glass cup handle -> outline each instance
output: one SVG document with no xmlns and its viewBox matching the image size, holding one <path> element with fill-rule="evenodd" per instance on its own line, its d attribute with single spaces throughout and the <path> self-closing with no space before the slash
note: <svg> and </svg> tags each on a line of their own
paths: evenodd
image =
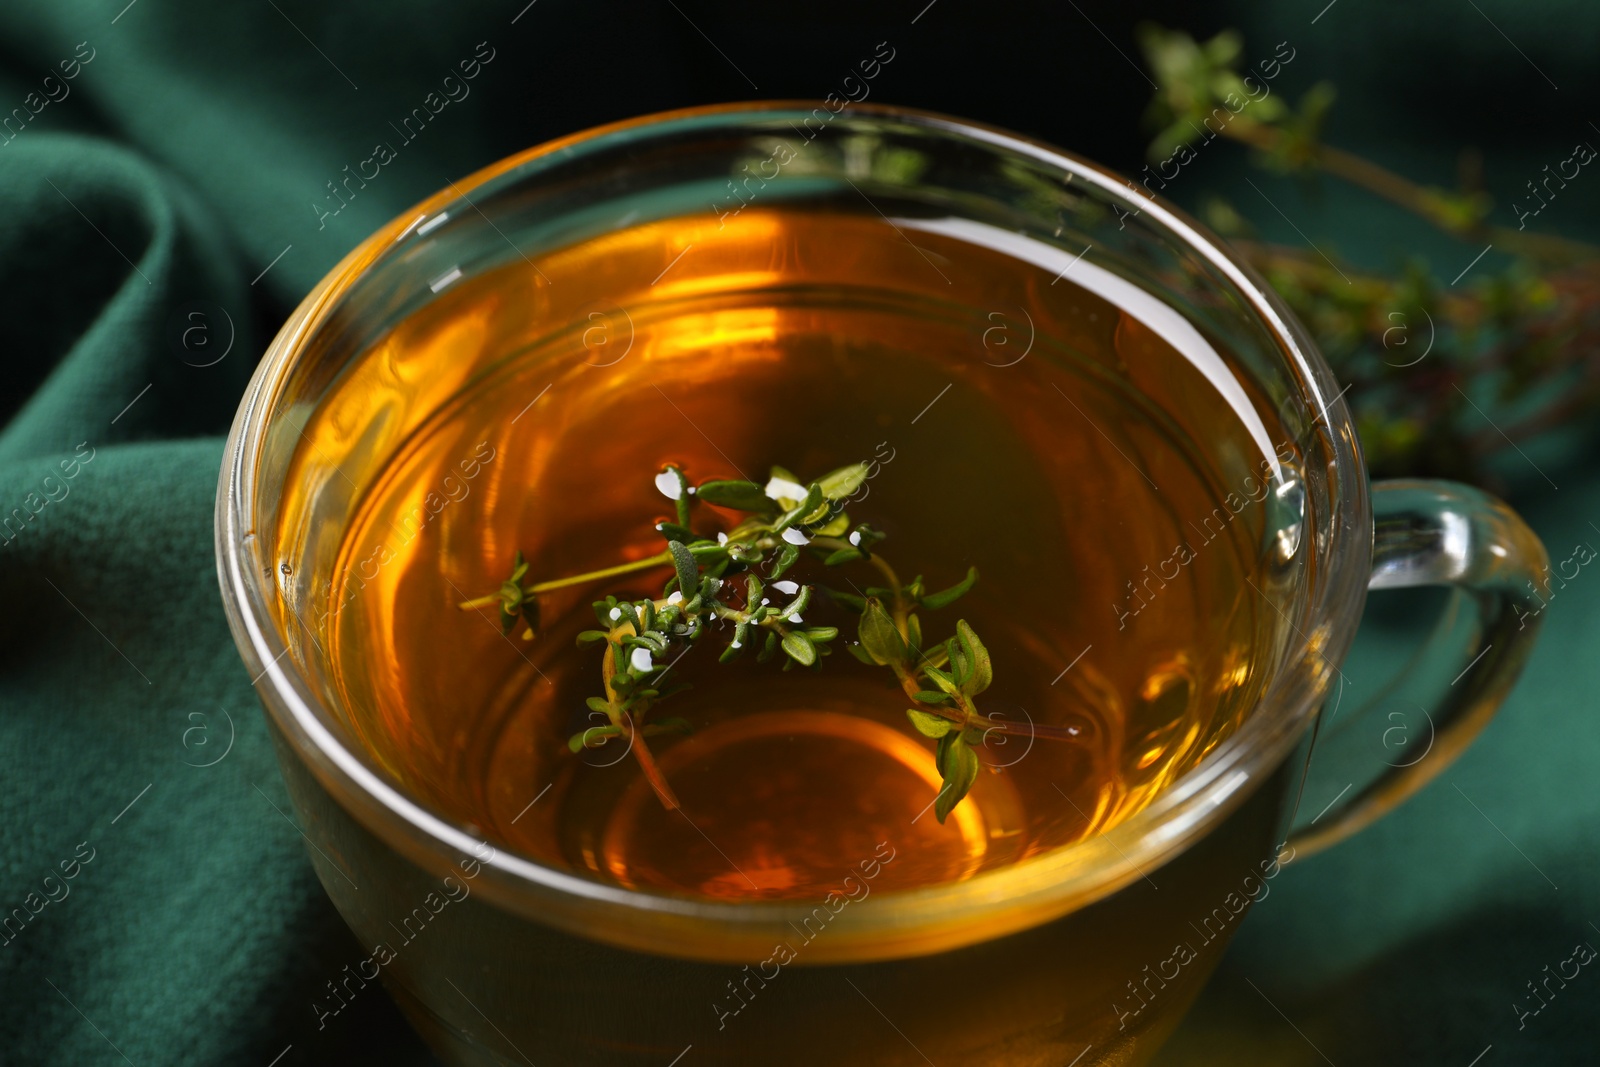
<svg viewBox="0 0 1600 1067">
<path fill-rule="evenodd" d="M 1369 590 L 1444 585 L 1454 590 L 1443 616 L 1401 677 L 1338 725 L 1366 722 L 1380 705 L 1396 701 L 1422 708 L 1427 718 L 1429 745 L 1420 759 L 1393 761 L 1340 804 L 1338 800 L 1289 838 L 1297 856 L 1313 853 L 1345 839 L 1393 809 L 1453 762 L 1498 710 L 1533 648 L 1548 591 L 1548 559 L 1542 543 L 1522 519 L 1498 499 L 1469 486 L 1446 481 L 1392 480 L 1372 484 L 1371 495 L 1374 518 L 1373 561 Z"/>
</svg>

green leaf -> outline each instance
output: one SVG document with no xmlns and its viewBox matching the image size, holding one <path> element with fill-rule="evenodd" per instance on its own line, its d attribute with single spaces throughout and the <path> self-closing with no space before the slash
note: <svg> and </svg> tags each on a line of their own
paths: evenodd
<svg viewBox="0 0 1600 1067">
<path fill-rule="evenodd" d="M 919 619 L 915 614 L 909 614 L 907 618 L 907 641 L 910 658 L 915 659 L 919 657 L 922 644 L 922 632 Z"/>
<path fill-rule="evenodd" d="M 699 572 L 697 563 L 693 555 L 684 544 L 678 541 L 670 541 L 668 546 L 672 554 L 680 590 L 686 598 L 693 596 L 699 584 Z"/>
<path fill-rule="evenodd" d="M 810 666 L 816 662 L 817 657 L 816 650 L 809 639 L 802 631 L 792 630 L 783 635 L 781 642 L 783 650 L 789 657 L 803 665 Z"/>
<path fill-rule="evenodd" d="M 580 752 L 586 747 L 599 747 L 595 742 L 603 743 L 606 739 L 622 735 L 622 730 L 615 726 L 589 727 L 574 734 L 569 738 L 568 745 L 570 751 L 574 753 Z"/>
<path fill-rule="evenodd" d="M 846 548 L 833 551 L 824 561 L 825 566 L 835 566 L 863 558 L 863 554 L 858 548 Z"/>
<path fill-rule="evenodd" d="M 688 528 L 673 522 L 664 522 L 656 523 L 656 531 L 669 541 L 680 541 L 686 544 L 691 544 L 707 540 L 702 536 L 697 534 Z"/>
<path fill-rule="evenodd" d="M 906 646 L 900 633 L 878 599 L 872 598 L 867 600 L 864 612 L 859 624 L 859 635 L 861 643 L 877 665 L 904 662 L 907 658 Z"/>
<path fill-rule="evenodd" d="M 803 521 L 811 521 L 811 517 L 819 512 L 826 513 L 826 505 L 820 488 L 815 482 L 808 487 L 806 497 L 790 511 L 784 513 L 772 527 L 774 533 L 780 534 L 787 529 Z"/>
<path fill-rule="evenodd" d="M 923 703 L 941 705 L 949 703 L 951 699 L 949 695 L 943 692 L 935 691 L 923 690 L 916 693 L 913 699 Z"/>
<path fill-rule="evenodd" d="M 978 570 L 974 567 L 969 567 L 966 577 L 960 582 L 953 586 L 939 592 L 929 594 L 920 598 L 920 605 L 926 609 L 935 610 L 948 606 L 972 589 L 978 578 Z"/>
<path fill-rule="evenodd" d="M 840 591 L 825 587 L 821 587 L 828 596 L 841 606 L 858 613 L 865 611 L 866 598 L 853 594 Z"/>
<path fill-rule="evenodd" d="M 816 535 L 822 527 L 818 524 L 829 526 L 834 524 L 830 518 L 834 504 L 819 495 L 819 501 L 817 507 L 810 512 L 801 516 L 797 523 L 798 526 L 811 528 L 811 534 Z"/>
<path fill-rule="evenodd" d="M 600 625 L 608 630 L 615 625 L 622 618 L 627 616 L 627 609 L 619 604 L 615 596 L 610 596 L 606 600 L 593 602 L 591 606 Z M 611 610 L 622 608 L 621 614 L 616 620 L 611 617 Z"/>
<path fill-rule="evenodd" d="M 610 707 L 607 701 L 602 698 L 592 696 L 586 699 L 586 704 L 592 711 L 609 716 L 610 712 Z"/>
<path fill-rule="evenodd" d="M 608 631 L 598 630 L 584 630 L 577 635 L 577 643 L 578 647 L 585 647 L 596 643 L 603 642 L 608 638 Z"/>
<path fill-rule="evenodd" d="M 949 674 L 958 688 L 964 684 L 970 672 L 971 666 L 970 660 L 956 638 L 951 638 L 944 644 L 949 661 Z"/>
<path fill-rule="evenodd" d="M 774 631 L 768 631 L 763 647 L 757 658 L 757 662 L 764 663 L 770 660 L 775 653 L 779 642 L 779 634 Z"/>
<path fill-rule="evenodd" d="M 664 636 L 658 633 L 647 631 L 641 634 L 621 636 L 620 642 L 625 649 L 643 648 L 648 650 L 654 655 L 663 651 L 667 642 Z"/>
<path fill-rule="evenodd" d="M 674 500 L 678 525 L 687 527 L 690 521 L 690 505 L 692 501 L 688 482 L 682 471 L 677 465 L 668 463 L 655 479 L 657 488 L 664 490 L 663 479 L 676 486 L 676 492 L 666 494 Z"/>
<path fill-rule="evenodd" d="M 712 480 L 698 486 L 695 495 L 704 502 L 737 510 L 769 514 L 777 510 L 777 503 L 765 495 L 762 487 L 751 482 L 742 480 Z"/>
<path fill-rule="evenodd" d="M 887 535 L 875 530 L 868 524 L 862 523 L 851 534 L 850 541 L 860 549 L 864 556 L 870 557 L 872 545 L 885 539 Z"/>
<path fill-rule="evenodd" d="M 976 780 L 980 764 L 975 752 L 956 734 L 947 734 L 940 742 L 954 738 L 948 746 L 941 770 L 945 784 L 935 801 L 935 813 L 941 825 L 954 807 L 967 796 Z"/>
<path fill-rule="evenodd" d="M 957 623 L 958 639 L 969 662 L 968 676 L 962 684 L 962 691 L 969 696 L 975 696 L 982 693 L 992 684 L 993 676 L 992 664 L 987 650 L 971 627 L 963 619 Z"/>
<path fill-rule="evenodd" d="M 713 541 L 702 540 L 688 545 L 688 550 L 698 565 L 705 566 L 712 566 L 730 558 L 726 547 L 718 544 Z"/>
<path fill-rule="evenodd" d="M 749 621 L 737 623 L 732 639 L 729 645 L 719 657 L 719 662 L 730 662 L 741 655 L 748 643 L 752 626 Z"/>
<path fill-rule="evenodd" d="M 942 718 L 923 711 L 908 709 L 907 714 L 914 727 L 923 735 L 932 738 L 942 738 L 953 728 L 953 724 Z"/>
<path fill-rule="evenodd" d="M 807 637 L 814 643 L 823 643 L 836 639 L 840 631 L 834 627 L 809 627 L 804 631 Z"/>
<path fill-rule="evenodd" d="M 802 585 L 791 603 L 782 609 L 781 616 L 787 620 L 800 616 L 809 608 L 813 587 L 809 585 Z"/>
<path fill-rule="evenodd" d="M 765 557 L 765 553 L 755 545 L 737 540 L 730 540 L 726 546 L 730 556 L 736 562 L 747 565 L 759 564 Z"/>
<path fill-rule="evenodd" d="M 529 632 L 537 632 L 540 627 L 540 600 L 535 596 L 519 592 L 521 599 L 521 617 Z"/>
<path fill-rule="evenodd" d="M 951 675 L 934 667 L 924 664 L 922 671 L 928 676 L 947 694 L 954 696 L 960 692 L 960 687 Z"/>
<path fill-rule="evenodd" d="M 785 544 L 779 554 L 773 569 L 768 577 L 774 580 L 779 578 L 798 560 L 800 553 L 799 547 L 791 544 Z"/>
<path fill-rule="evenodd" d="M 850 521 L 847 512 L 839 511 L 830 521 L 814 530 L 817 536 L 836 537 L 846 532 L 849 528 Z"/>
<path fill-rule="evenodd" d="M 855 463 L 828 473 L 816 481 L 826 499 L 835 501 L 843 500 L 849 497 L 866 481 L 869 467 L 866 463 Z"/>
</svg>

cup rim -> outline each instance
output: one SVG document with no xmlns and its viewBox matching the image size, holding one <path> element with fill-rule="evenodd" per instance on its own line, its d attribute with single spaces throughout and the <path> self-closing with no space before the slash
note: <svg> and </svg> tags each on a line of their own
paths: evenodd
<svg viewBox="0 0 1600 1067">
<path fill-rule="evenodd" d="M 1313 637 L 1300 628 L 1280 670 L 1236 731 L 1141 810 L 1099 834 L 961 881 L 873 895 L 836 915 L 830 936 L 805 952 L 809 963 L 888 959 L 946 950 L 1030 928 L 1104 898 L 1180 853 L 1242 804 L 1294 749 L 1327 692 L 1328 677 L 1349 649 L 1370 574 L 1370 508 L 1359 443 L 1336 379 L 1304 327 L 1253 268 L 1230 252 L 1205 227 L 1162 198 L 1139 191 L 1122 175 L 1048 144 L 990 125 L 914 108 L 854 103 L 831 120 L 849 122 L 853 115 L 887 118 L 966 140 L 993 153 L 1018 153 L 1070 173 L 1107 199 L 1135 210 L 1200 256 L 1238 290 L 1299 375 L 1298 399 L 1322 413 L 1324 449 L 1331 454 L 1328 524 L 1339 535 L 1310 546 L 1324 577 L 1304 603 Z M 218 573 L 230 629 L 273 727 L 325 790 L 366 829 L 427 870 L 444 870 L 473 855 L 487 875 L 479 884 L 497 905 L 538 922 L 616 946 L 707 960 L 759 960 L 788 921 L 810 913 L 817 901 L 724 902 L 610 885 L 497 848 L 402 791 L 327 726 L 319 701 L 287 660 L 290 644 L 278 630 L 269 602 L 278 594 L 252 553 L 254 484 L 271 402 L 295 369 L 307 343 L 345 293 L 417 223 L 535 160 L 647 131 L 662 135 L 696 123 L 729 123 L 821 108 L 818 101 L 773 99 L 656 112 L 566 135 L 504 158 L 452 183 L 403 212 L 356 246 L 310 291 L 276 334 L 248 384 L 226 442 L 214 520 Z"/>
</svg>

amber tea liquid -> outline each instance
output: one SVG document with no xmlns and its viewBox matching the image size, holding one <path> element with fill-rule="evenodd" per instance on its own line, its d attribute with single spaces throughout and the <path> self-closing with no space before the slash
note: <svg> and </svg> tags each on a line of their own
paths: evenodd
<svg viewBox="0 0 1600 1067">
<path fill-rule="evenodd" d="M 722 899 L 819 899 L 886 841 L 896 853 L 873 887 L 884 892 L 964 879 L 1097 833 L 1138 811 L 1228 735 L 1255 701 L 1265 674 L 1255 653 L 1269 608 L 1251 586 L 1264 540 L 1260 506 L 1240 474 L 1261 471 L 1261 441 L 1170 337 L 1100 284 L 1092 256 L 1064 276 L 977 234 L 892 225 L 875 216 L 749 209 L 722 224 L 703 218 L 641 225 L 454 284 L 370 351 L 307 421 L 306 454 L 350 454 L 400 406 L 428 404 L 432 418 L 371 466 L 312 628 L 329 655 L 335 699 L 372 755 L 416 796 L 493 841 L 534 859 L 628 888 Z M 534 562 L 529 579 L 557 578 L 651 555 L 665 546 L 652 525 L 672 512 L 652 478 L 669 461 L 694 479 L 741 476 L 763 483 L 775 463 L 809 478 L 855 460 L 872 463 L 872 478 L 849 512 L 889 534 L 879 549 L 901 573 L 942 589 L 976 565 L 980 583 L 954 607 L 922 614 L 925 632 L 942 640 L 965 617 L 992 651 L 996 680 L 979 707 L 1014 722 L 1082 726 L 1078 741 L 991 735 L 977 786 L 942 826 L 929 808 L 939 787 L 930 741 L 912 731 L 894 677 L 838 650 L 815 672 L 715 659 L 728 635 L 715 632 L 671 667 L 692 689 L 654 712 L 691 720 L 692 737 L 652 739 L 652 749 L 684 807 L 665 811 L 621 740 L 574 755 L 565 740 L 594 721 L 583 701 L 601 692 L 599 650 L 574 647 L 595 598 L 659 596 L 666 568 L 545 596 L 538 638 L 503 637 L 493 611 L 459 612 L 456 603 L 496 589 L 519 548 Z M 878 581 L 870 566 L 802 563 L 790 577 L 848 588 Z M 806 619 L 854 633 L 854 616 L 819 596 Z M 700 506 L 701 530 L 731 529 L 738 515 Z"/>
</svg>

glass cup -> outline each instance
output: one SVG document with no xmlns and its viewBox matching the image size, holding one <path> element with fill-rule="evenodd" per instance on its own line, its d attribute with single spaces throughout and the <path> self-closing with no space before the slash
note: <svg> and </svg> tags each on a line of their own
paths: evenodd
<svg viewBox="0 0 1600 1067">
<path fill-rule="evenodd" d="M 755 104 L 658 114 L 547 143 L 450 185 L 365 240 L 310 293 L 279 333 L 246 391 L 228 442 L 215 517 L 218 566 L 230 626 L 265 707 L 285 778 L 322 883 L 368 955 L 307 995 L 319 1016 L 336 1015 L 364 986 L 381 980 L 443 1060 L 455 1064 L 921 1064 L 1134 1064 L 1147 1062 L 1193 1000 L 1249 906 L 1266 895 L 1282 864 L 1351 834 L 1418 789 L 1461 751 L 1499 706 L 1531 648 L 1545 554 L 1535 535 L 1504 505 L 1469 487 L 1439 482 L 1368 482 L 1343 394 L 1303 327 L 1251 269 L 1188 217 L 1107 169 L 1012 134 L 933 114 L 858 105 Z M 328 578 L 351 510 L 394 451 L 481 367 L 469 357 L 398 369 L 421 385 L 345 441 L 308 455 L 300 429 L 355 359 L 455 280 L 542 255 L 633 222 L 703 215 L 710 241 L 727 216 L 754 199 L 795 208 L 817 203 L 911 225 L 990 228 L 1039 264 L 1064 268 L 1086 256 L 1106 285 L 1219 344 L 1201 369 L 1247 427 L 1279 426 L 1294 440 L 1263 501 L 1264 685 L 1241 725 L 1144 808 L 1102 833 L 960 881 L 829 904 L 723 901 L 624 889 L 521 857 L 419 798 L 363 746 L 338 700 L 325 649 Z M 1338 716 L 1315 749 L 1391 732 L 1376 708 L 1347 709 L 1341 668 L 1369 588 L 1449 586 L 1451 602 L 1405 682 L 1430 731 L 1423 757 L 1382 760 L 1313 819 L 1294 822 L 1320 720 Z M 857 871 L 894 859 L 889 842 Z"/>
</svg>

